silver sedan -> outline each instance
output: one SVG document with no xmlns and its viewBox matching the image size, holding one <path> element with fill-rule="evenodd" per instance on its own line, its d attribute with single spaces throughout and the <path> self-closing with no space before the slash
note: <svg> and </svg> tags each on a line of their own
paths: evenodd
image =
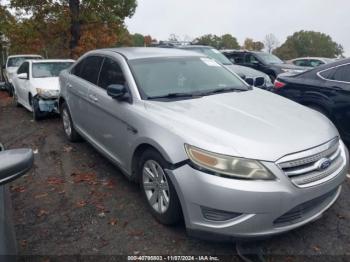
<svg viewBox="0 0 350 262">
<path fill-rule="evenodd" d="M 65 134 L 70 141 L 79 141 L 82 137 L 120 168 L 129 179 L 139 182 L 150 211 L 159 222 L 172 225 L 183 218 L 189 232 L 198 235 L 216 234 L 228 237 L 251 237 L 277 234 L 299 227 L 320 217 L 338 198 L 348 167 L 348 153 L 334 125 L 325 117 L 317 112 L 271 93 L 247 85 L 244 81 L 215 61 L 201 54 L 189 51 L 152 48 L 123 48 L 92 51 L 81 57 L 71 69 L 62 72 L 60 76 L 61 95 L 59 102 Z"/>
</svg>

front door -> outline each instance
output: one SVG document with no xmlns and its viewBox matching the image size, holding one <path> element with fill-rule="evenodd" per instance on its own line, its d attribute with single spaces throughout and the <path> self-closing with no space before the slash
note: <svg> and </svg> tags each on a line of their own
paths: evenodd
<svg viewBox="0 0 350 262">
<path fill-rule="evenodd" d="M 106 56 L 102 66 L 99 78 L 98 85 L 91 88 L 89 94 L 90 103 L 89 112 L 90 118 L 95 120 L 91 123 L 94 128 L 90 128 L 92 135 L 98 142 L 102 146 L 102 150 L 106 152 L 110 157 L 123 168 L 126 161 L 126 154 L 124 153 L 129 151 L 128 146 L 129 136 L 133 135 L 131 131 L 133 129 L 129 126 L 129 122 L 132 118 L 132 104 L 125 101 L 119 101 L 109 96 L 106 90 L 109 85 L 115 84 L 127 86 L 126 80 L 118 59 Z M 121 56 L 120 59 L 124 59 Z"/>
</svg>

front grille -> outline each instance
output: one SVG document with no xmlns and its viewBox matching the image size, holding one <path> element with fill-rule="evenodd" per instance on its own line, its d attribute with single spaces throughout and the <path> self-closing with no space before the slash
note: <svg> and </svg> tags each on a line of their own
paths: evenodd
<svg viewBox="0 0 350 262">
<path fill-rule="evenodd" d="M 252 78 L 248 77 L 250 78 L 245 78 L 246 83 L 247 83 L 252 86 L 259 87 L 263 87 L 265 84 L 265 79 L 264 77 L 260 77 Z"/>
<path fill-rule="evenodd" d="M 335 196 L 337 194 L 338 188 L 326 194 L 319 197 L 303 203 L 295 207 L 275 220 L 273 223 L 276 225 L 281 224 L 291 223 L 295 223 L 301 220 L 307 216 L 312 214 L 313 211 L 318 209 L 323 205 L 327 205 Z"/>
<path fill-rule="evenodd" d="M 339 139 L 337 138 L 317 148 L 296 154 L 294 160 L 292 156 L 288 156 L 289 160 L 287 161 L 282 160 L 278 161 L 278 165 L 297 187 L 307 187 L 322 183 L 331 179 L 341 171 L 345 164 L 345 160 L 342 155 L 342 147 L 340 146 Z"/>
</svg>

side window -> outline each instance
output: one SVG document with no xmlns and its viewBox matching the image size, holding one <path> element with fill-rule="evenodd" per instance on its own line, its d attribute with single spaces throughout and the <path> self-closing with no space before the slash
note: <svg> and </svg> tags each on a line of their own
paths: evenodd
<svg viewBox="0 0 350 262">
<path fill-rule="evenodd" d="M 245 58 L 246 58 L 246 63 L 252 64 L 255 63 L 259 62 L 259 61 L 255 56 L 251 54 L 247 54 Z"/>
<path fill-rule="evenodd" d="M 244 63 L 244 54 L 236 53 L 238 54 L 232 54 L 232 57 L 231 55 L 230 60 L 234 63 L 241 64 L 239 63 Z"/>
<path fill-rule="evenodd" d="M 344 65 L 346 66 L 342 66 L 338 67 L 334 75 L 333 80 L 348 82 L 350 83 L 350 65 Z"/>
<path fill-rule="evenodd" d="M 97 84 L 98 77 L 101 67 L 104 58 L 99 56 L 90 56 L 86 58 L 80 63 L 82 63 L 81 68 L 79 68 L 80 62 L 77 66 L 75 75 L 79 76 L 81 78 L 94 84 Z"/>
<path fill-rule="evenodd" d="M 298 60 L 294 61 L 294 64 L 297 66 L 309 67 L 310 66 L 309 61 L 310 60 L 303 59 L 302 60 Z"/>
<path fill-rule="evenodd" d="M 28 62 L 24 62 L 19 68 L 17 71 L 17 74 L 26 73 L 29 75 L 29 64 Z"/>
<path fill-rule="evenodd" d="M 84 59 L 81 61 L 76 65 L 72 68 L 71 73 L 72 74 L 76 75 L 76 76 L 80 77 L 81 72 L 85 59 Z"/>
<path fill-rule="evenodd" d="M 310 60 L 310 66 L 313 67 L 317 67 L 325 63 L 319 60 Z"/>
<path fill-rule="evenodd" d="M 117 84 L 124 85 L 125 83 L 125 79 L 119 63 L 109 58 L 105 58 L 104 63 L 103 63 L 100 75 L 99 80 L 98 86 L 103 87 L 101 88 L 107 89 L 108 86 L 113 84 Z"/>
</svg>

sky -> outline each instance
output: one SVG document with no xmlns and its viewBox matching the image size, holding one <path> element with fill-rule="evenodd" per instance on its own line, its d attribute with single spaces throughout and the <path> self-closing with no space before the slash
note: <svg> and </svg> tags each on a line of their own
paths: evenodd
<svg viewBox="0 0 350 262">
<path fill-rule="evenodd" d="M 287 37 L 297 31 L 304 30 L 310 30 L 322 32 L 331 36 L 334 41 L 343 45 L 346 56 L 350 56 L 350 24 L 348 19 L 350 8 L 350 0 L 345 0 L 222 0 L 138 0 L 138 6 L 133 17 L 126 20 L 126 25 L 131 33 L 149 34 L 158 40 L 167 40 L 172 33 L 178 36 L 182 39 L 192 39 L 208 33 L 219 35 L 229 33 L 236 37 L 241 45 L 247 37 L 263 41 L 266 35 L 271 33 L 275 35 L 281 44 L 285 41 Z"/>
</svg>

